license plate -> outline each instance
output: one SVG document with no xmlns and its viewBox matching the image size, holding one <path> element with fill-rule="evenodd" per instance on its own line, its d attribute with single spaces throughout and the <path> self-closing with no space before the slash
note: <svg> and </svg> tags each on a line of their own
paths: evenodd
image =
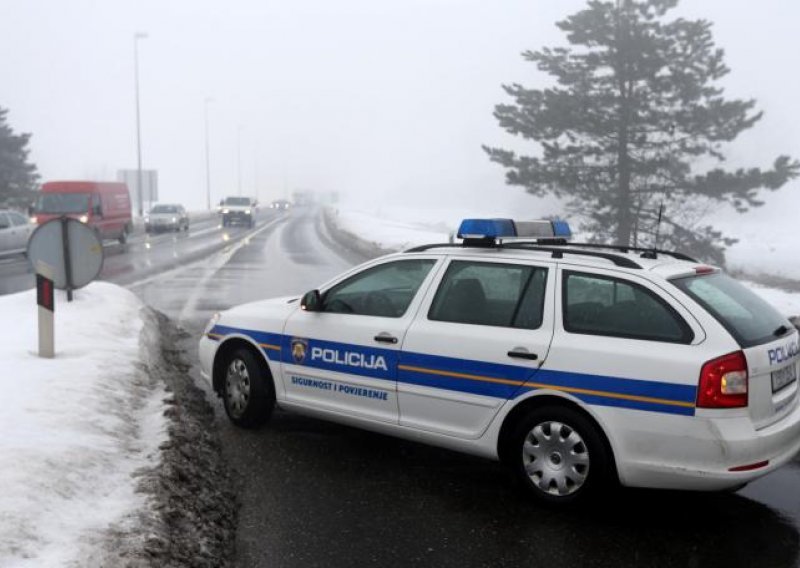
<svg viewBox="0 0 800 568">
<path fill-rule="evenodd" d="M 772 389 L 773 393 L 783 389 L 797 380 L 796 364 L 792 364 L 771 373 Z"/>
</svg>

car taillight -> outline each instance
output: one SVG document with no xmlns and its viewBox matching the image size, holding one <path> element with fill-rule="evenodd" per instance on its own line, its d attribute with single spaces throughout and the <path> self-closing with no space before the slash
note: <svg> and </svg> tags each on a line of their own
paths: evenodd
<svg viewBox="0 0 800 568">
<path fill-rule="evenodd" d="M 748 403 L 748 375 L 746 358 L 741 350 L 712 360 L 704 364 L 701 370 L 697 398 L 697 408 L 735 408 L 746 407 Z"/>
</svg>

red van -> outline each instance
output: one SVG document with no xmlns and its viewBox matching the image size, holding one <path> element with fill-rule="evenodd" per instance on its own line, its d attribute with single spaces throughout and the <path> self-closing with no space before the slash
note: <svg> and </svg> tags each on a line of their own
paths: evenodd
<svg viewBox="0 0 800 568">
<path fill-rule="evenodd" d="M 37 223 L 43 223 L 51 219 L 65 215 L 77 219 L 94 228 L 102 239 L 118 239 L 123 245 L 132 229 L 131 201 L 126 183 L 115 182 L 69 181 L 54 181 L 42 184 L 39 197 L 34 207 L 33 213 Z"/>
</svg>

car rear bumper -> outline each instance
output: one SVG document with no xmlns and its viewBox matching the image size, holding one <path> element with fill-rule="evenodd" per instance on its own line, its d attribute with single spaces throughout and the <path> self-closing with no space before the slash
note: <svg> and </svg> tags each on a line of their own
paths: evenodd
<svg viewBox="0 0 800 568">
<path fill-rule="evenodd" d="M 722 490 L 738 486 L 763 476 L 787 463 L 800 452 L 800 406 L 796 400 L 794 410 L 778 422 L 761 430 L 756 430 L 749 417 L 725 418 L 681 417 L 651 417 L 646 424 L 634 430 L 626 429 L 617 438 L 614 449 L 620 480 L 625 486 L 689 490 Z M 762 464 L 745 471 L 730 471 L 730 469 Z"/>
</svg>

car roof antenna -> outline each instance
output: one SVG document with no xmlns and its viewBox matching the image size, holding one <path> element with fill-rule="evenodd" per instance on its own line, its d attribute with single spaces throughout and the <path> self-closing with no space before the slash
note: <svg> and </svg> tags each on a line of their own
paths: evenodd
<svg viewBox="0 0 800 568">
<path fill-rule="evenodd" d="M 660 204 L 659 208 L 656 228 L 653 246 L 653 251 L 654 257 L 657 250 L 658 250 L 660 227 L 662 221 L 662 217 L 664 206 L 663 200 Z"/>
</svg>

